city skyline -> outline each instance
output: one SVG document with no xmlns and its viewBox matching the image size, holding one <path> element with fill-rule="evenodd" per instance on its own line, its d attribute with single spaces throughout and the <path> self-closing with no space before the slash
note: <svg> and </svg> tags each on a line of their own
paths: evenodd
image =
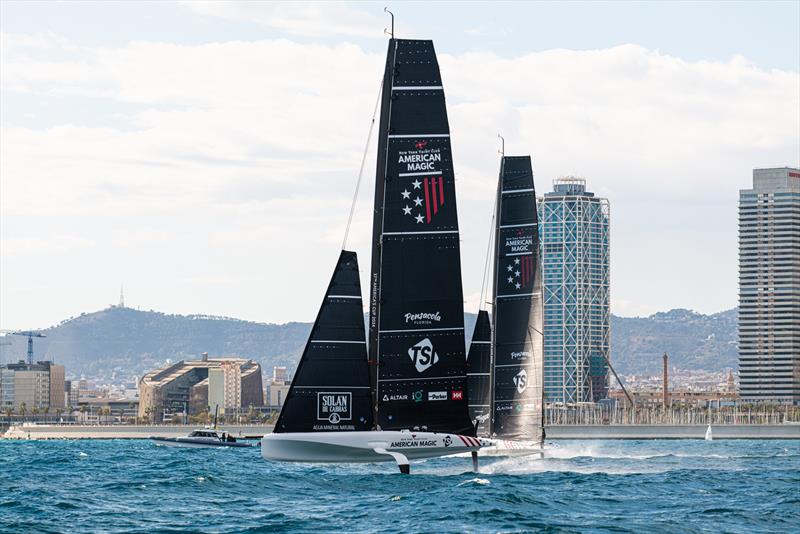
<svg viewBox="0 0 800 534">
<path fill-rule="evenodd" d="M 385 42 L 380 30 L 389 23 L 379 4 L 316 5 L 306 11 L 286 5 L 196 4 L 126 5 L 118 11 L 92 5 L 2 4 L 2 134 L 0 141 L 0 328 L 40 328 L 114 302 L 122 282 L 131 306 L 184 314 L 203 313 L 278 323 L 310 320 L 338 251 L 378 85 Z M 772 4 L 757 10 L 754 4 L 728 4 L 722 25 L 708 4 L 622 9 L 619 4 L 586 7 L 575 19 L 575 32 L 540 31 L 528 45 L 523 22 L 495 23 L 475 6 L 456 11 L 435 3 L 425 17 L 404 4 L 395 8 L 402 37 L 432 37 L 439 53 L 451 120 L 462 238 L 463 285 L 468 311 L 476 311 L 497 171 L 497 132 L 504 133 L 508 155 L 532 154 L 537 191 L 548 191 L 552 179 L 571 174 L 586 176 L 595 192 L 613 203 L 612 312 L 630 317 L 683 306 L 708 314 L 737 305 L 736 201 L 755 167 L 798 166 L 800 55 L 791 22 L 800 14 L 797 4 Z M 350 242 L 367 266 L 374 138 Z M 506 5 L 518 20 L 567 22 L 559 7 Z M 704 22 L 715 39 L 699 33 Z M 658 33 L 665 21 L 673 31 Z M 674 32 L 680 21 L 688 31 Z M 611 22 L 622 11 L 627 19 Z"/>
</svg>

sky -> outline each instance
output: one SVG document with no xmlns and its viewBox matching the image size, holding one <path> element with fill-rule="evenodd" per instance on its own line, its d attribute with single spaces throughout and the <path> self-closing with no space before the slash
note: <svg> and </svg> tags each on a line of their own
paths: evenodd
<svg viewBox="0 0 800 534">
<path fill-rule="evenodd" d="M 0 329 L 39 328 L 117 303 L 122 285 L 127 306 L 181 314 L 207 314 L 278 323 L 313 320 L 338 255 L 385 61 L 388 18 L 381 3 L 135 2 L 4 2 L 0 3 Z M 638 317 L 679 307 L 713 314 L 737 303 L 737 201 L 739 189 L 751 187 L 752 168 L 800 166 L 800 1 L 779 2 L 678 2 L 392 3 L 397 37 L 434 39 L 448 103 L 461 229 L 463 281 L 467 312 L 477 309 L 498 170 L 497 133 L 505 136 L 507 155 L 532 154 L 537 192 L 545 193 L 559 175 L 584 176 L 589 190 L 611 201 L 611 312 Z M 376 142 L 373 137 L 348 246 L 359 253 L 363 282 L 368 278 Z"/>
</svg>

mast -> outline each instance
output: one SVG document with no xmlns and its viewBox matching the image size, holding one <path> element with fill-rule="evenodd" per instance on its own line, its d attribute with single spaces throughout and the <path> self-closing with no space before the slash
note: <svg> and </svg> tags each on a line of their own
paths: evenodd
<svg viewBox="0 0 800 534">
<path fill-rule="evenodd" d="M 478 436 L 489 436 L 491 432 L 491 402 L 492 398 L 491 381 L 491 338 L 489 313 L 485 310 L 479 310 L 468 354 L 468 370 L 467 374 L 468 380 L 469 404 L 470 417 L 476 427 Z"/>
<path fill-rule="evenodd" d="M 496 219 L 495 242 L 492 327 L 493 392 L 492 411 L 492 433 L 506 439 L 532 441 L 542 441 L 543 385 L 543 306 L 538 224 L 538 218 L 531 160 L 529 156 L 512 157 L 503 155 L 497 194 L 498 215 Z"/>
<path fill-rule="evenodd" d="M 393 39 L 389 41 L 383 88 L 376 177 L 370 286 L 369 357 L 376 412 L 375 425 L 385 430 L 414 429 L 460 433 L 474 433 L 468 411 L 459 236 L 449 127 L 441 78 L 432 41 Z"/>
<path fill-rule="evenodd" d="M 355 252 L 342 250 L 340 256 L 296 371 L 288 394 L 273 432 L 315 432 L 369 430 L 373 425 L 368 366 L 366 362 L 366 347 L 357 257 Z"/>
</svg>

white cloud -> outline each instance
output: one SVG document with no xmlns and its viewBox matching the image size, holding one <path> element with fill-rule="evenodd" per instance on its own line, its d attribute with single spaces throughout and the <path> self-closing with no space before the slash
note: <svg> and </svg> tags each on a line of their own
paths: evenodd
<svg viewBox="0 0 800 534">
<path fill-rule="evenodd" d="M 296 35 L 317 37 L 321 36 L 340 35 L 362 37 L 382 37 L 383 21 L 362 10 L 351 7 L 342 2 L 286 2 L 240 1 L 226 0 L 228 1 L 189 1 L 179 2 L 198 14 L 238 21 L 250 22 Z"/>
<path fill-rule="evenodd" d="M 54 231 L 43 222 L 40 236 L 22 232 L 23 220 L 58 218 L 58 226 L 82 225 L 80 239 L 104 244 L 102 255 L 120 254 L 126 262 L 104 266 L 107 272 L 130 268 L 129 278 L 152 276 L 152 306 L 177 311 L 201 311 L 272 321 L 312 318 L 342 235 L 384 59 L 349 43 L 327 46 L 278 40 L 180 45 L 138 41 L 119 48 L 79 48 L 59 39 L 4 35 L 2 87 L 6 95 L 26 95 L 44 100 L 76 98 L 111 112 L 101 125 L 74 120 L 31 125 L 4 106 L 0 145 L 0 206 L 3 212 L 3 257 L 10 242 L 18 253 L 36 250 L 15 240 L 43 239 Z M 579 51 L 553 50 L 506 58 L 489 53 L 439 56 L 449 105 L 463 239 L 464 292 L 471 307 L 476 307 L 497 174 L 497 132 L 505 135 L 507 154 L 533 154 L 539 192 L 558 174 L 585 174 L 591 189 L 612 198 L 613 294 L 622 309 L 645 313 L 676 305 L 712 312 L 735 300 L 735 195 L 738 188 L 746 187 L 751 167 L 798 163 L 799 73 L 760 69 L 738 57 L 726 62 L 689 62 L 632 45 L 601 50 Z M 361 253 L 362 282 L 368 272 L 374 142 L 349 243 Z M 224 285 L 225 293 L 175 293 L 169 280 L 199 280 L 211 273 L 241 282 Z M 3 288 L 26 284 L 23 264 L 2 279 Z M 682 248 L 696 252 L 703 265 L 681 256 Z M 270 294 L 270 303 L 253 303 L 253 294 Z M 699 197 L 728 207 L 693 204 Z M 229 9 L 226 4 L 194 9 Z M 53 57 L 40 53 L 50 47 Z"/>
</svg>

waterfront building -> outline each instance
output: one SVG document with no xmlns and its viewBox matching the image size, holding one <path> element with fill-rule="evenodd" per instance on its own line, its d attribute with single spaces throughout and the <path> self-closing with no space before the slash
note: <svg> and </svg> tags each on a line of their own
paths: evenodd
<svg viewBox="0 0 800 534">
<path fill-rule="evenodd" d="M 743 400 L 800 404 L 800 169 L 784 167 L 753 170 L 753 189 L 740 190 L 739 209 L 739 360 L 740 394 Z"/>
<path fill-rule="evenodd" d="M 287 396 L 291 383 L 288 373 L 287 368 L 283 366 L 274 366 L 272 379 L 266 384 L 265 391 L 265 396 L 268 406 L 275 408 L 281 407 Z"/>
<path fill-rule="evenodd" d="M 208 378 L 208 405 L 210 413 L 214 411 L 218 405 L 221 413 L 234 411 L 242 406 L 241 399 L 242 392 L 241 387 L 241 368 L 238 362 L 234 361 L 223 362 L 219 367 L 209 369 Z"/>
<path fill-rule="evenodd" d="M 260 364 L 252 360 L 237 358 L 220 358 L 212 359 L 205 357 L 201 360 L 180 361 L 167 367 L 149 372 L 142 377 L 139 384 L 139 417 L 159 423 L 172 414 L 195 414 L 209 409 L 212 413 L 218 404 L 221 412 L 227 408 L 233 410 L 252 406 L 259 407 L 264 404 L 262 385 L 262 374 Z"/>
<path fill-rule="evenodd" d="M 272 381 L 275 383 L 283 383 L 288 382 L 288 376 L 287 367 L 283 366 L 273 366 L 273 374 Z"/>
<path fill-rule="evenodd" d="M 584 178 L 563 177 L 554 180 L 552 191 L 539 198 L 539 224 L 542 250 L 544 305 L 544 389 L 546 402 L 568 404 L 597 401 L 606 397 L 608 390 L 608 360 L 610 348 L 610 304 L 609 300 L 610 254 L 609 201 L 587 191 Z"/>
<path fill-rule="evenodd" d="M 24 405 L 26 411 L 31 414 L 33 410 L 41 411 L 54 410 L 64 408 L 64 381 L 65 371 L 63 366 L 54 364 L 49 361 L 41 361 L 31 364 L 21 361 L 15 364 L 9 364 L 0 369 L 0 409 L 20 411 Z"/>
</svg>

